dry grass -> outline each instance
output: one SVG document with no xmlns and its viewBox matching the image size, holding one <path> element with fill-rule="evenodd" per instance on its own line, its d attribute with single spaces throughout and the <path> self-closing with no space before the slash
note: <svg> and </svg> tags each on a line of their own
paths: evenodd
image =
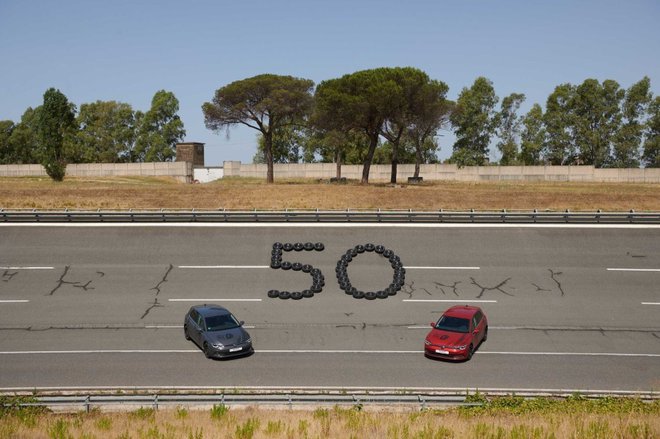
<svg viewBox="0 0 660 439">
<path fill-rule="evenodd" d="M 487 183 L 429 182 L 418 185 L 392 185 L 381 183 L 364 186 L 355 182 L 339 185 L 311 180 L 287 180 L 268 185 L 262 180 L 239 178 L 229 178 L 206 184 L 182 184 L 169 179 L 149 178 L 117 178 L 67 178 L 63 183 L 56 183 L 47 178 L 0 178 L 0 208 L 9 209 L 25 208 L 48 209 L 141 209 L 154 208 L 177 209 L 257 209 L 261 210 L 282 209 L 359 209 L 470 210 L 530 210 L 536 208 L 540 210 L 625 211 L 632 209 L 639 211 L 660 211 L 660 184 L 621 184 L 550 182 L 497 182 Z"/>
<path fill-rule="evenodd" d="M 420 438 L 637 438 L 652 438 L 660 435 L 660 418 L 656 409 L 641 412 L 589 413 L 572 413 L 490 414 L 468 415 L 456 409 L 418 412 L 407 411 L 364 411 L 357 408 L 335 408 L 308 410 L 267 410 L 251 407 L 243 409 L 203 410 L 189 410 L 182 408 L 162 410 L 142 409 L 128 413 L 103 413 L 99 411 L 75 414 L 11 415 L 0 419 L 0 437 L 59 438 L 226 438 L 247 439 L 270 438 Z"/>
</svg>

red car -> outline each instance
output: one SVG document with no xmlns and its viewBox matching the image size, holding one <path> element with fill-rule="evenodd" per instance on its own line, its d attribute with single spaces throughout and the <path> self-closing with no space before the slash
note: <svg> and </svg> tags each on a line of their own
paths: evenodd
<svg viewBox="0 0 660 439">
<path fill-rule="evenodd" d="M 486 316 L 479 307 L 465 305 L 452 307 L 445 311 L 436 323 L 431 323 L 432 330 L 427 335 L 425 341 L 425 355 L 429 357 L 453 360 L 469 360 L 481 342 L 486 341 L 488 333 L 488 322 Z"/>
</svg>

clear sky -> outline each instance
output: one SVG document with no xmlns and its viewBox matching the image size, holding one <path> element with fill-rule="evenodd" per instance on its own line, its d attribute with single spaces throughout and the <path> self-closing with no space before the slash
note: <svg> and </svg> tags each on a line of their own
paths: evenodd
<svg viewBox="0 0 660 439">
<path fill-rule="evenodd" d="M 135 110 L 147 111 L 154 93 L 161 89 L 174 92 L 180 103 L 180 114 L 187 132 L 186 141 L 206 142 L 206 165 L 219 165 L 225 160 L 251 161 L 256 151 L 256 131 L 245 128 L 230 130 L 230 137 L 205 129 L 201 105 L 212 98 L 215 90 L 234 81 L 264 73 L 274 73 L 312 79 L 315 83 L 359 70 L 385 66 L 413 66 L 450 85 L 448 97 L 455 100 L 462 88 L 470 85 L 479 75 L 491 79 L 500 98 L 517 91 L 528 96 L 521 112 L 526 112 L 534 102 L 543 105 L 555 86 L 567 82 L 577 84 L 588 78 L 617 80 L 625 89 L 646 75 L 651 78 L 653 93 L 660 93 L 660 0 L 281 0 L 187 0 L 0 0 L 0 120 L 10 119 L 17 123 L 26 108 L 40 106 L 44 92 L 50 87 L 58 88 L 76 105 L 101 100 L 114 100 L 131 104 Z M 440 158 L 450 156 L 453 137 L 450 132 L 440 138 Z"/>
</svg>

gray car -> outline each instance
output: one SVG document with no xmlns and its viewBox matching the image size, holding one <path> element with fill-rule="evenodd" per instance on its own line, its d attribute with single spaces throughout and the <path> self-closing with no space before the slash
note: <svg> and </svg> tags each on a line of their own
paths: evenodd
<svg viewBox="0 0 660 439">
<path fill-rule="evenodd" d="M 192 306 L 184 319 L 184 334 L 186 339 L 194 341 L 203 351 L 207 358 L 225 358 L 246 355 L 254 353 L 250 335 L 243 327 L 244 321 L 238 321 L 232 313 L 222 306 L 208 304 Z"/>
</svg>

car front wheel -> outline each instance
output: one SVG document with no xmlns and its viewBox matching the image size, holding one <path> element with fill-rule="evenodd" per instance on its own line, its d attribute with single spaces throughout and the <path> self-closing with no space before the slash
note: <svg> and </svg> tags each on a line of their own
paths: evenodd
<svg viewBox="0 0 660 439">
<path fill-rule="evenodd" d="M 188 335 L 188 331 L 187 326 L 184 325 L 184 336 L 186 340 L 191 340 L 190 336 Z"/>
<path fill-rule="evenodd" d="M 203 350 L 206 357 L 207 358 L 211 358 L 211 352 L 209 347 L 207 343 L 205 342 L 203 346 Z"/>
<path fill-rule="evenodd" d="M 486 326 L 484 333 L 484 335 L 482 341 L 483 342 L 485 342 L 487 340 L 488 334 L 488 327 Z"/>
<path fill-rule="evenodd" d="M 468 351 L 467 360 L 470 360 L 472 357 L 474 352 L 474 348 L 472 344 L 469 345 Z"/>
</svg>

